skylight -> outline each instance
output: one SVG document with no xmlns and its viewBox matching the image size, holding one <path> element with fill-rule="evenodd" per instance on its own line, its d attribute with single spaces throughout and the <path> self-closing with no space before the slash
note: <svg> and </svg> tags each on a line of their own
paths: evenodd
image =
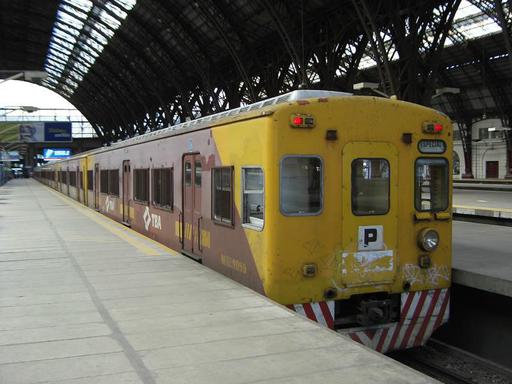
<svg viewBox="0 0 512 384">
<path fill-rule="evenodd" d="M 50 76 L 42 82 L 51 89 L 59 88 L 66 97 L 71 97 L 81 81 L 95 62 L 112 36 L 121 25 L 128 13 L 135 5 L 138 0 L 106 0 L 100 5 L 90 0 L 62 0 L 59 6 L 46 60 L 45 69 Z"/>
<path fill-rule="evenodd" d="M 462 0 L 456 13 L 454 18 L 453 25 L 448 37 L 445 42 L 445 47 L 453 45 L 468 40 L 479 38 L 488 35 L 501 32 L 501 28 L 496 22 L 468 0 Z M 359 65 L 359 69 L 362 70 L 370 67 L 374 67 L 376 63 L 369 53 L 370 46 L 367 46 L 367 53 L 362 58 Z M 384 36 L 384 43 L 386 47 L 390 47 L 391 41 Z M 395 51 L 389 61 L 393 61 L 399 59 Z M 432 30 L 426 39 L 430 41 L 434 34 Z M 504 0 L 503 5 L 506 9 L 508 6 Z"/>
</svg>

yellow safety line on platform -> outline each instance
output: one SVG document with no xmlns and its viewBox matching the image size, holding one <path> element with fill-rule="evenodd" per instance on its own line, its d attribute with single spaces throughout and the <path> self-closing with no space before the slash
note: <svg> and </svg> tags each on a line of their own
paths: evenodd
<svg viewBox="0 0 512 384">
<path fill-rule="evenodd" d="M 472 206 L 458 205 L 454 205 L 453 208 L 470 209 L 479 210 L 494 211 L 507 212 L 511 212 L 512 214 L 512 209 L 502 208 L 494 208 L 484 207 L 478 206 L 480 207 Z"/>
<path fill-rule="evenodd" d="M 69 197 L 61 194 L 53 190 L 52 188 L 45 186 L 48 190 L 80 213 L 89 218 L 123 240 L 136 248 L 148 256 L 156 256 L 161 255 L 161 252 L 143 243 L 141 240 L 152 243 L 163 251 L 177 257 L 178 253 L 170 248 L 135 231 L 92 209 L 81 204 Z M 133 235 L 141 239 L 140 240 L 132 237 Z"/>
</svg>

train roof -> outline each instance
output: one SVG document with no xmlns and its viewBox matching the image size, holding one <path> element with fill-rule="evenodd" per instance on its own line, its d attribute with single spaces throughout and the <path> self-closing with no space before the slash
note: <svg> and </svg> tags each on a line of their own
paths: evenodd
<svg viewBox="0 0 512 384">
<path fill-rule="evenodd" d="M 147 133 L 124 140 L 113 143 L 109 146 L 95 149 L 75 155 L 69 159 L 58 161 L 52 164 L 72 159 L 77 159 L 87 155 L 104 152 L 124 147 L 138 144 L 163 138 L 203 129 L 219 125 L 252 118 L 271 115 L 275 110 L 274 106 L 294 101 L 318 98 L 336 97 L 336 98 L 353 96 L 352 94 L 343 92 L 323 90 L 296 90 L 285 94 L 240 107 L 188 121 Z"/>
<path fill-rule="evenodd" d="M 269 107 L 293 101 L 315 98 L 338 97 L 345 97 L 352 96 L 352 94 L 343 92 L 320 90 L 296 90 L 291 92 L 244 106 L 232 109 L 181 123 L 114 143 L 111 145 L 111 149 L 121 146 L 131 145 L 142 142 L 155 140 L 157 138 L 165 137 L 206 128 L 227 123 L 270 114 L 274 109 Z"/>
</svg>

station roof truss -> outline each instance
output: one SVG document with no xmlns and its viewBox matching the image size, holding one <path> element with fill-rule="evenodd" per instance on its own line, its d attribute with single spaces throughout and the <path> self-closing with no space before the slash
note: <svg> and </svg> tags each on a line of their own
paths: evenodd
<svg viewBox="0 0 512 384">
<path fill-rule="evenodd" d="M 49 74 L 42 84 L 65 97 L 85 115 L 104 142 L 112 142 L 288 92 L 302 87 L 352 92 L 353 83 L 376 82 L 382 92 L 405 100 L 436 107 L 454 118 L 470 124 L 484 116 L 497 116 L 509 127 L 512 111 L 512 29 L 511 2 L 498 0 L 251 0 L 68 0 L 0 0 L 0 70 L 43 69 Z M 460 88 L 459 94 L 435 93 L 442 88 Z"/>
</svg>

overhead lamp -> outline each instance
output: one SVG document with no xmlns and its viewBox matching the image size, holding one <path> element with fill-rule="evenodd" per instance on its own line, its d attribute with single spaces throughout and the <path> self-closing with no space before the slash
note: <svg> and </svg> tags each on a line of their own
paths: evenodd
<svg viewBox="0 0 512 384">
<path fill-rule="evenodd" d="M 20 106 L 20 108 L 19 109 L 24 112 L 31 113 L 38 111 L 39 111 L 39 108 L 34 106 Z"/>
<path fill-rule="evenodd" d="M 368 82 L 362 82 L 358 83 L 353 84 L 353 90 L 362 90 L 366 89 L 370 90 L 375 93 L 386 98 L 390 98 L 390 96 L 383 92 L 378 89 L 379 85 L 378 83 Z"/>
<path fill-rule="evenodd" d="M 432 99 L 447 94 L 460 94 L 460 88 L 452 87 L 440 87 L 442 88 L 437 88 L 435 89 L 435 93 L 432 97 Z"/>
</svg>

